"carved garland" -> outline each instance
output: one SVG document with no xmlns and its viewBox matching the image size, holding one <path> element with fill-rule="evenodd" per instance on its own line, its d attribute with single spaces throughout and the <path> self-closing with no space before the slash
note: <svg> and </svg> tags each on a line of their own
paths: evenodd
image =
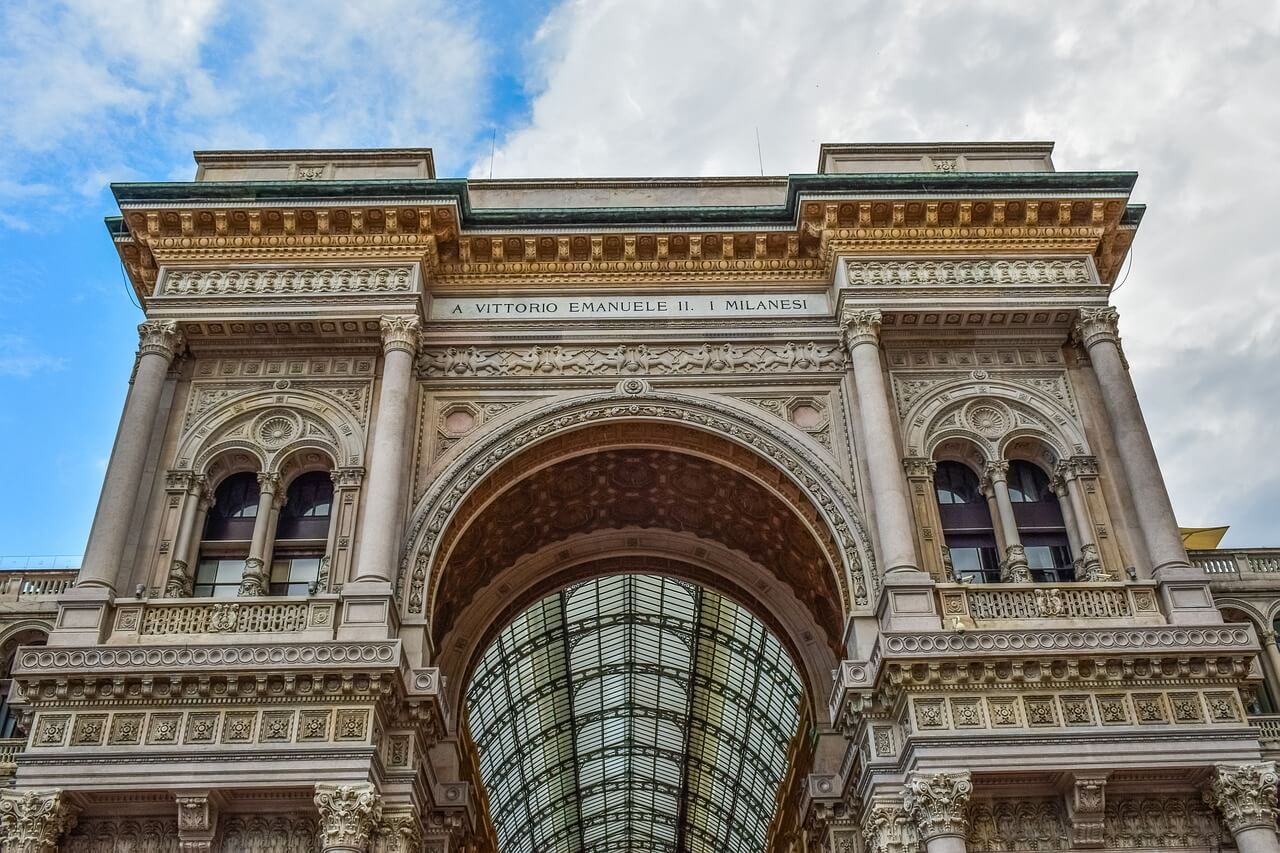
<svg viewBox="0 0 1280 853">
<path fill-rule="evenodd" d="M 755 416 L 715 401 L 652 389 L 643 379 L 627 379 L 613 391 L 556 402 L 521 417 L 481 439 L 442 474 L 417 506 L 406 540 L 401 571 L 413 564 L 416 596 L 421 596 L 423 583 L 429 578 L 427 602 L 433 602 L 441 579 L 435 571 L 439 539 L 467 494 L 504 460 L 551 435 L 578 426 L 615 419 L 642 419 L 674 422 L 719 434 L 764 456 L 780 468 L 809 495 L 833 533 L 842 551 L 844 574 L 838 577 L 845 611 L 869 604 L 869 591 L 880 587 L 864 525 L 851 499 L 853 490 L 792 436 Z"/>
</svg>

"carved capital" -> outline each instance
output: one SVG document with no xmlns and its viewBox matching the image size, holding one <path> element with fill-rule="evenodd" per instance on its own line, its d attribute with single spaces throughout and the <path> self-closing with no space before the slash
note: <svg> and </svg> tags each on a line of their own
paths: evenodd
<svg viewBox="0 0 1280 853">
<path fill-rule="evenodd" d="M 372 785 L 339 785 L 323 783 L 316 785 L 314 801 L 320 815 L 320 828 L 322 839 L 322 850 L 366 850 L 368 840 L 382 816 L 382 802 L 380 794 Z"/>
<path fill-rule="evenodd" d="M 384 352 L 401 351 L 405 352 L 412 356 L 416 355 L 419 343 L 420 320 L 415 316 L 409 315 L 383 316 L 380 322 L 382 341 Z"/>
<path fill-rule="evenodd" d="M 0 849 L 14 853 L 56 853 L 60 836 L 75 825 L 78 810 L 67 801 L 62 791 L 57 789 L 0 790 Z"/>
<path fill-rule="evenodd" d="M 239 597 L 253 597 L 266 595 L 266 577 L 263 560 L 256 557 L 249 557 L 246 561 L 241 583 L 238 592 Z"/>
<path fill-rule="evenodd" d="M 1076 470 L 1069 460 L 1060 460 L 1054 465 L 1052 484 L 1056 494 L 1060 483 L 1064 493 L 1068 482 L 1075 479 L 1076 475 Z"/>
<path fill-rule="evenodd" d="M 261 472 L 257 474 L 257 480 L 260 489 L 260 493 L 264 494 L 275 495 L 279 488 L 281 477 L 279 473 L 271 473 Z"/>
<path fill-rule="evenodd" d="M 867 343 L 878 346 L 880 338 L 880 330 L 883 318 L 882 312 L 874 309 L 863 309 L 847 306 L 842 310 L 839 322 L 846 346 L 851 350 L 859 344 Z"/>
<path fill-rule="evenodd" d="M 411 811 L 398 811 L 393 813 L 385 813 L 377 825 L 372 847 L 373 853 L 417 853 L 422 847 L 424 835 L 422 825 L 416 814 Z"/>
<path fill-rule="evenodd" d="M 178 598 L 191 596 L 193 589 L 193 582 L 187 562 L 182 559 L 176 559 L 172 561 L 166 580 L 165 596 Z"/>
<path fill-rule="evenodd" d="M 906 813 L 900 803 L 876 802 L 866 809 L 861 826 L 862 833 L 867 853 L 903 853 L 914 839 L 915 832 Z"/>
<path fill-rule="evenodd" d="M 1006 481 L 1010 465 L 1008 461 L 1004 460 L 993 460 L 986 463 L 984 467 L 984 475 L 986 479 L 992 482 L 1002 482 Z"/>
<path fill-rule="evenodd" d="M 1215 764 L 1215 775 L 1206 794 L 1206 800 L 1220 812 L 1227 827 L 1234 835 L 1251 828 L 1268 828 L 1274 830 L 1276 825 L 1277 785 L 1280 781 L 1274 761 L 1251 764 Z"/>
<path fill-rule="evenodd" d="M 1090 777 L 1078 777 L 1073 780 L 1072 788 L 1067 792 L 1067 811 L 1071 823 L 1072 843 L 1073 849 L 1090 849 L 1104 846 L 1104 819 L 1106 803 L 1105 792 L 1107 777 L 1102 775 Z"/>
<path fill-rule="evenodd" d="M 1020 544 L 1012 544 L 1006 547 L 1006 557 L 1001 566 L 1001 581 L 1007 583 L 1030 583 L 1032 579 L 1024 546 Z"/>
<path fill-rule="evenodd" d="M 1077 572 L 1079 580 L 1086 582 L 1110 582 L 1114 580 L 1114 575 L 1106 571 L 1102 565 L 1099 552 L 1096 544 L 1090 543 L 1081 546 L 1080 567 Z"/>
<path fill-rule="evenodd" d="M 957 773 L 913 774 L 905 781 L 904 808 L 908 816 L 916 825 L 922 838 L 926 840 L 941 836 L 965 836 L 967 831 L 967 807 L 973 788 L 970 775 L 967 771 Z"/>
<path fill-rule="evenodd" d="M 365 472 L 365 468 L 340 468 L 331 472 L 330 477 L 336 489 L 353 488 L 357 488 L 361 485 Z"/>
<path fill-rule="evenodd" d="M 1113 307 L 1109 306 L 1095 309 L 1081 309 L 1073 329 L 1073 335 L 1088 351 L 1097 343 L 1110 342 L 1119 346 L 1120 340 L 1118 332 L 1118 312 Z"/>
<path fill-rule="evenodd" d="M 931 480 L 936 472 L 937 468 L 937 463 L 930 459 L 915 457 L 908 457 L 903 460 L 904 469 L 908 478 L 926 478 Z"/>
<path fill-rule="evenodd" d="M 139 356 L 153 354 L 162 356 L 166 361 L 170 361 L 181 352 L 185 344 L 185 339 L 175 320 L 146 320 L 138 326 L 139 340 Z"/>
<path fill-rule="evenodd" d="M 1074 456 L 1067 460 L 1070 467 L 1076 477 L 1090 477 L 1097 476 L 1098 472 L 1098 462 L 1096 456 L 1086 455 Z"/>
</svg>

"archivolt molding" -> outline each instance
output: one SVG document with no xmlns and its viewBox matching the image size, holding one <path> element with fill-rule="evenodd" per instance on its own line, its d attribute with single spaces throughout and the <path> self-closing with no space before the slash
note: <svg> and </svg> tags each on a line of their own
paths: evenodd
<svg viewBox="0 0 1280 853">
<path fill-rule="evenodd" d="M 260 471 L 280 474 L 287 462 L 290 471 L 316 467 L 305 460 L 309 451 L 323 454 L 337 467 L 360 467 L 363 463 L 365 432 L 355 414 L 341 401 L 332 397 L 321 388 L 296 388 L 277 382 L 274 387 L 258 387 L 233 396 L 210 408 L 187 428 L 180 440 L 175 470 L 192 470 L 205 474 L 218 456 L 235 451 L 248 453 L 260 462 Z"/>
<path fill-rule="evenodd" d="M 850 487 L 841 481 L 838 474 L 786 430 L 755 413 L 726 402 L 655 389 L 639 378 L 625 380 L 613 390 L 553 401 L 518 417 L 478 439 L 443 471 L 414 509 L 407 537 L 401 572 L 411 566 L 426 590 L 424 613 L 431 613 L 440 579 L 441 538 L 465 499 L 498 465 L 548 438 L 579 427 L 623 420 L 666 422 L 718 435 L 766 459 L 808 495 L 837 543 L 842 563 L 838 579 L 844 612 L 869 605 L 870 593 L 879 587 L 869 542 Z"/>
<path fill-rule="evenodd" d="M 960 378 L 951 378 L 932 385 L 915 396 L 903 416 L 906 456 L 929 458 L 943 442 L 959 439 L 975 444 L 990 459 L 1001 459 L 1017 443 L 1029 440 L 1045 447 L 1057 458 L 1091 454 L 1087 442 L 1073 412 L 1062 399 L 1048 392 L 1039 383 L 1028 383 L 1005 377 L 996 378 L 983 371 L 974 371 Z"/>
</svg>

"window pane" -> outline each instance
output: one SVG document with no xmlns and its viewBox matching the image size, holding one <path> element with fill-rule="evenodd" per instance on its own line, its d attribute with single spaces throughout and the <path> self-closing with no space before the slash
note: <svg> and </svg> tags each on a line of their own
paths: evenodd
<svg viewBox="0 0 1280 853">
<path fill-rule="evenodd" d="M 939 504 L 961 504 L 976 503 L 986 500 L 981 496 L 977 475 L 965 465 L 955 462 L 945 461 L 938 464 L 935 474 L 935 487 Z"/>
<path fill-rule="evenodd" d="M 1032 503 L 1050 500 L 1055 500 L 1048 477 L 1038 466 L 1021 460 L 1015 460 L 1010 465 L 1008 477 L 1008 485 L 1011 503 Z"/>
<path fill-rule="evenodd" d="M 210 584 L 214 582 L 216 578 L 219 560 L 201 560 L 198 565 L 196 579 L 197 584 Z"/>
<path fill-rule="evenodd" d="M 237 559 L 224 559 L 218 561 L 216 576 L 217 583 L 231 583 L 238 584 L 243 575 L 246 561 Z"/>
<path fill-rule="evenodd" d="M 270 576 L 271 583 L 286 582 L 289 578 L 291 561 L 284 559 L 275 559 L 272 564 Z"/>
<path fill-rule="evenodd" d="M 320 557 L 300 557 L 291 560 L 288 581 L 308 583 L 317 579 L 319 571 Z"/>
</svg>

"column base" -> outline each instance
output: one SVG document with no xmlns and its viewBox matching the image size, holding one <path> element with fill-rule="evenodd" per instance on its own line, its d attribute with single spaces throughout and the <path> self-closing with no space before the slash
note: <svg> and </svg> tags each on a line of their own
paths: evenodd
<svg viewBox="0 0 1280 853">
<path fill-rule="evenodd" d="M 1161 608 L 1170 624 L 1222 624 L 1223 620 L 1220 612 L 1215 605 L 1209 589 L 1208 578 L 1202 570 L 1191 565 L 1165 565 L 1156 571 Z"/>
<path fill-rule="evenodd" d="M 338 640 L 382 640 L 396 636 L 399 629 L 399 620 L 391 584 L 385 581 L 358 581 L 344 584 L 340 601 L 340 616 L 336 635 Z"/>
<path fill-rule="evenodd" d="M 927 573 L 920 571 L 900 571 L 887 574 L 882 580 L 883 585 L 877 607 L 877 615 L 882 630 L 895 631 L 938 631 L 942 628 L 935 601 L 933 580 Z"/>
<path fill-rule="evenodd" d="M 93 645 L 103 642 L 110 631 L 115 594 L 109 586 L 79 585 L 67 590 L 58 600 L 59 609 L 54 628 L 48 639 L 49 646 L 70 646 Z"/>
</svg>

